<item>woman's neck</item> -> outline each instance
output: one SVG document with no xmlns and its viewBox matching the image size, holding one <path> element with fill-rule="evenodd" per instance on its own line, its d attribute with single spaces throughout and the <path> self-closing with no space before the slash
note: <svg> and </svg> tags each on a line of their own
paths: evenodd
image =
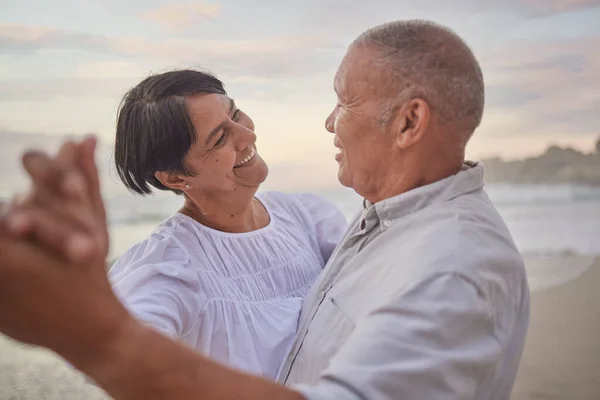
<svg viewBox="0 0 600 400">
<path fill-rule="evenodd" d="M 179 212 L 192 218 L 202 224 L 210 228 L 224 232 L 235 233 L 242 233 L 257 230 L 266 227 L 270 221 L 270 216 L 262 203 L 253 197 L 245 204 L 222 202 L 210 204 L 204 204 L 200 205 L 189 197 L 187 195 L 185 202 Z"/>
</svg>

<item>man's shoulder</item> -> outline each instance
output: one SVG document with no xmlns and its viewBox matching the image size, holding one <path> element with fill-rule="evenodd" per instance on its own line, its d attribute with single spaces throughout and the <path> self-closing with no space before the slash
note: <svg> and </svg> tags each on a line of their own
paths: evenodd
<svg viewBox="0 0 600 400">
<path fill-rule="evenodd" d="M 412 279 L 422 279 L 428 276 L 443 273 L 457 274 L 471 277 L 474 282 L 480 282 L 483 286 L 487 281 L 525 280 L 525 272 L 523 260 L 503 220 L 485 194 L 485 192 L 471 196 L 463 196 L 444 203 L 431 207 L 420 215 L 415 215 L 405 224 L 399 224 L 388 232 L 389 239 L 381 242 L 386 246 L 380 251 L 388 252 L 401 262 L 408 264 Z"/>
</svg>

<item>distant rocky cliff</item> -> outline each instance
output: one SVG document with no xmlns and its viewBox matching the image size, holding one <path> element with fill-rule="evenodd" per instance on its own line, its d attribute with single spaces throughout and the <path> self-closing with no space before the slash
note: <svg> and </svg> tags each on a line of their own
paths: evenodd
<svg viewBox="0 0 600 400">
<path fill-rule="evenodd" d="M 539 156 L 515 161 L 505 161 L 499 158 L 494 158 L 483 160 L 485 167 L 485 180 L 489 183 L 496 183 L 500 182 L 522 184 L 549 184 L 574 183 L 600 186 L 600 139 L 599 137 L 594 153 L 587 154 L 571 148 L 563 148 L 556 146 L 549 147 L 545 153 Z"/>
</svg>

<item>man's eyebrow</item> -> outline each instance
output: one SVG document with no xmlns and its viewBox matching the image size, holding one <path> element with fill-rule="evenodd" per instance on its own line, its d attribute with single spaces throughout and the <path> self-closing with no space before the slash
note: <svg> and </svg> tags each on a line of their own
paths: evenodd
<svg viewBox="0 0 600 400">
<path fill-rule="evenodd" d="M 211 131 L 207 137 L 205 144 L 208 145 L 218 133 L 222 130 L 224 126 L 228 121 L 229 120 L 224 120 L 212 130 Z M 229 99 L 229 109 L 228 113 L 230 117 L 235 109 L 237 108 L 233 99 Z"/>
</svg>

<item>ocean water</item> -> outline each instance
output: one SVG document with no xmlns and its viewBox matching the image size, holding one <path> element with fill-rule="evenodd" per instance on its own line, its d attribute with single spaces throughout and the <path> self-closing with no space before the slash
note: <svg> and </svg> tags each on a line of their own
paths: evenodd
<svg viewBox="0 0 600 400">
<path fill-rule="evenodd" d="M 592 187 L 573 185 L 519 185 L 501 184 L 487 186 L 487 192 L 506 222 L 518 247 L 523 254 L 544 256 L 571 253 L 593 256 L 600 255 L 600 187 Z M 135 243 L 145 238 L 157 224 L 179 208 L 182 202 L 181 197 L 165 193 L 144 198 L 137 197 L 124 193 L 107 198 L 112 238 L 111 257 L 115 257 Z M 349 219 L 361 208 L 361 199 L 353 191 L 342 189 L 315 191 L 334 202 Z"/>
<path fill-rule="evenodd" d="M 592 187 L 573 185 L 519 185 L 501 184 L 497 185 L 487 185 L 486 190 L 505 221 L 518 247 L 524 256 L 531 289 L 537 290 L 559 285 L 579 276 L 593 263 L 595 257 L 600 256 L 600 187 Z M 122 185 L 113 178 L 104 180 L 104 196 L 107 206 L 111 236 L 111 247 L 109 257 L 112 261 L 133 245 L 146 238 L 159 223 L 181 207 L 182 197 L 167 193 L 161 193 L 143 198 L 126 192 Z M 333 201 L 349 219 L 362 208 L 362 199 L 351 190 L 342 188 L 312 191 Z M 0 180 L 0 197 L 8 198 L 11 194 L 26 188 L 22 181 Z M 9 184 L 16 181 L 19 185 Z"/>
</svg>

